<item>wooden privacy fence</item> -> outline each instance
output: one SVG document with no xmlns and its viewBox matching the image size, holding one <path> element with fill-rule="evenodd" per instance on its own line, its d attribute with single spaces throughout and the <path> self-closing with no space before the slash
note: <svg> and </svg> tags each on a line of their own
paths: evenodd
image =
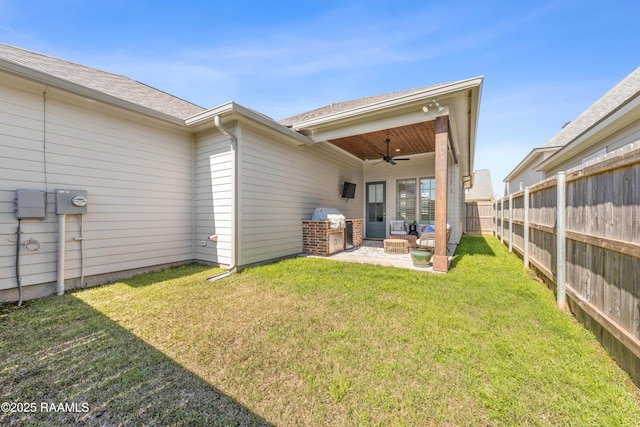
<svg viewBox="0 0 640 427">
<path fill-rule="evenodd" d="M 465 233 L 470 234 L 492 234 L 493 228 L 493 201 L 469 201 L 465 202 L 465 212 L 466 216 L 465 229 Z"/>
<path fill-rule="evenodd" d="M 556 287 L 558 306 L 563 307 L 568 296 L 571 309 L 576 313 L 580 309 L 591 317 L 581 319 L 599 335 L 598 327 L 604 328 L 619 343 L 605 342 L 608 338 L 599 337 L 617 360 L 640 383 L 640 147 L 636 142 L 607 155 L 603 158 L 554 177 L 494 202 L 494 233 L 509 249 L 522 255 L 525 267 L 532 266 Z M 616 355 L 618 345 L 622 345 L 629 351 L 624 355 Z"/>
</svg>

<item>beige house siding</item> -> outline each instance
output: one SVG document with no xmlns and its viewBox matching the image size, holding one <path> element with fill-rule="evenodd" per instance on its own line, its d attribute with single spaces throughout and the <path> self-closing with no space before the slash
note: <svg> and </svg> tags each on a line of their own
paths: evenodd
<svg viewBox="0 0 640 427">
<path fill-rule="evenodd" d="M 21 273 L 23 286 L 53 282 L 56 278 L 57 240 L 56 189 L 82 189 L 88 192 L 88 212 L 84 217 L 84 277 L 189 260 L 193 258 L 191 211 L 192 178 L 191 137 L 187 132 L 152 119 L 144 118 L 58 91 L 38 85 L 3 74 L 0 86 L 0 149 L 3 153 L 0 171 L 0 223 L 8 238 L 15 241 L 16 218 L 14 201 L 16 189 L 33 189 L 46 191 L 49 198 L 45 221 L 26 219 L 22 221 L 22 242 L 34 237 L 43 244 L 38 251 L 21 250 Z M 81 259 L 79 238 L 80 220 L 75 214 L 66 217 L 66 277 L 71 285 L 79 284 Z M 15 288 L 15 243 L 0 239 L 0 290 Z"/>
<path fill-rule="evenodd" d="M 17 222 L 15 214 L 15 189 L 24 189 L 45 190 L 45 181 L 43 163 L 43 97 L 41 88 L 31 84 L 17 87 L 21 82 L 17 79 L 3 77 L 0 87 L 0 152 L 2 152 L 2 164 L 0 168 L 0 221 L 3 236 L 0 240 L 0 290 L 13 288 L 17 286 L 15 275 L 15 245 Z M 22 221 L 23 241 L 35 236 L 42 244 L 41 250 L 34 252 L 26 252 L 22 258 L 21 274 L 24 286 L 52 279 L 50 271 L 55 271 L 56 256 L 55 251 L 56 238 L 54 234 L 56 225 L 54 218 L 50 217 L 45 221 Z M 50 203 L 46 211 L 56 209 Z"/>
<path fill-rule="evenodd" d="M 233 154 L 230 140 L 220 133 L 208 133 L 196 137 L 195 171 L 195 251 L 197 260 L 228 266 L 232 261 L 231 249 L 232 229 L 232 169 Z M 200 242 L 205 242 L 206 246 L 202 246 Z M 216 236 L 212 241 L 209 236 Z"/>
<path fill-rule="evenodd" d="M 505 187 L 506 195 L 515 193 L 526 187 L 533 185 L 544 180 L 544 172 L 538 171 L 535 170 L 536 166 L 541 162 L 551 156 L 554 152 L 546 151 L 538 153 L 529 160 L 527 168 L 510 178 L 510 181 L 505 181 L 506 189 Z"/>
<path fill-rule="evenodd" d="M 531 169 L 527 169 L 520 174 L 516 176 L 510 181 L 508 183 L 508 194 L 512 194 L 517 192 L 524 188 L 535 184 L 544 180 L 544 173 L 536 171 Z"/>
<path fill-rule="evenodd" d="M 326 143 L 317 143 L 311 146 L 300 147 L 288 142 L 282 142 L 271 136 L 260 133 L 252 127 L 245 126 L 238 132 L 240 161 L 238 174 L 241 191 L 239 205 L 239 265 L 247 265 L 296 254 L 302 252 L 302 220 L 310 219 L 316 207 L 335 207 L 349 218 L 363 218 L 363 170 L 362 162 L 340 152 Z M 356 198 L 347 200 L 340 197 L 344 180 L 357 184 Z"/>
</svg>

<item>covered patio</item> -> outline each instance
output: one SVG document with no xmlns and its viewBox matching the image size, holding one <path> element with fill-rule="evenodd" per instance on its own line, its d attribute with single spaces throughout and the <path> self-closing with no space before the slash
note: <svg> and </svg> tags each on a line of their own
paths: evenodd
<svg viewBox="0 0 640 427">
<path fill-rule="evenodd" d="M 472 185 L 474 153 L 479 102 L 483 77 L 465 80 L 333 104 L 279 122 L 317 142 L 327 143 L 341 153 L 360 160 L 363 166 L 363 181 L 357 185 L 365 190 L 356 195 L 363 203 L 364 239 L 384 239 L 390 237 L 389 225 L 391 220 L 404 220 L 407 227 L 414 224 L 418 231 L 427 224 L 435 225 L 435 248 L 430 269 L 440 272 L 448 271 L 449 259 L 446 245 L 459 243 L 462 234 L 464 190 Z M 393 257 L 379 257 L 360 254 L 355 250 L 332 256 L 332 258 L 371 258 L 377 262 L 402 263 Z M 446 233 L 447 225 L 451 226 L 453 232 L 448 243 Z M 372 247 L 364 247 L 364 251 L 371 251 Z"/>
</svg>

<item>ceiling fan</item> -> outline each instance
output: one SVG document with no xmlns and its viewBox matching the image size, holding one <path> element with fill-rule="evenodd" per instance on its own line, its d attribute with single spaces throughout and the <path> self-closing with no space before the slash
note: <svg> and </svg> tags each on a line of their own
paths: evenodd
<svg viewBox="0 0 640 427">
<path fill-rule="evenodd" d="M 411 160 L 408 158 L 398 158 L 391 156 L 390 157 L 389 150 L 390 140 L 388 137 L 385 141 L 387 146 L 386 149 L 386 155 L 384 155 L 382 161 L 375 163 L 376 164 L 382 163 L 383 161 L 391 164 L 392 165 L 396 165 L 395 161 L 400 161 Z"/>
</svg>

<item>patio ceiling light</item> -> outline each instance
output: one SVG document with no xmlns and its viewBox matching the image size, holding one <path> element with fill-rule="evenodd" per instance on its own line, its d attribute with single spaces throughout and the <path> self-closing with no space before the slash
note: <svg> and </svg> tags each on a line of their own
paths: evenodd
<svg viewBox="0 0 640 427">
<path fill-rule="evenodd" d="M 431 108 L 436 107 L 438 112 L 442 112 L 444 109 L 437 101 L 436 99 L 432 99 L 430 103 L 424 106 L 423 106 L 422 110 L 426 113 L 430 110 L 428 109 Z"/>
</svg>

